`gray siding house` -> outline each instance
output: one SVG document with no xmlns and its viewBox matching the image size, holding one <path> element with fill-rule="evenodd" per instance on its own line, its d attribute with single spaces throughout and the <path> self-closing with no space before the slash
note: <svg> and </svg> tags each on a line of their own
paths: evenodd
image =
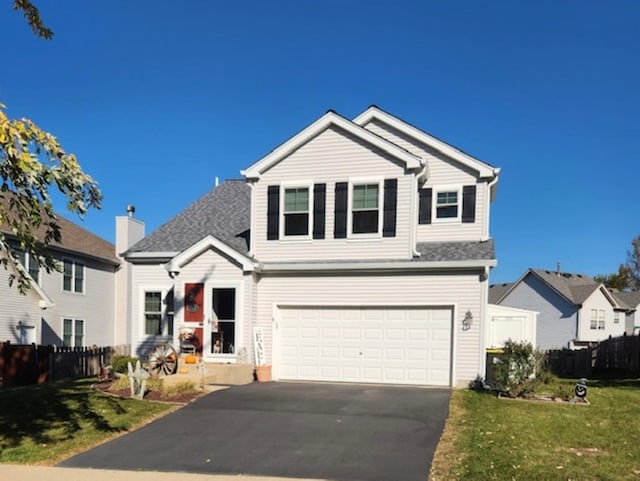
<svg viewBox="0 0 640 481">
<path fill-rule="evenodd" d="M 0 268 L 0 340 L 18 344 L 33 343 L 50 345 L 79 347 L 97 345 L 115 345 L 115 280 L 120 261 L 116 258 L 114 245 L 102 239 L 63 217 L 59 217 L 58 222 L 61 228 L 62 241 L 51 246 L 50 252 L 62 270 L 48 273 L 24 253 L 20 257 L 23 268 L 28 272 L 31 287 L 25 295 L 21 295 L 14 286 L 9 286 L 8 280 L 9 272 Z M 9 243 L 12 237 L 7 233 Z"/>
<path fill-rule="evenodd" d="M 588 276 L 540 269 L 530 269 L 515 283 L 492 285 L 489 290 L 489 303 L 494 304 L 538 311 L 536 336 L 537 340 L 537 347 L 544 350 L 562 348 L 578 348 L 600 340 L 621 335 L 625 332 L 625 308 L 603 285 L 596 282 Z"/>
</svg>

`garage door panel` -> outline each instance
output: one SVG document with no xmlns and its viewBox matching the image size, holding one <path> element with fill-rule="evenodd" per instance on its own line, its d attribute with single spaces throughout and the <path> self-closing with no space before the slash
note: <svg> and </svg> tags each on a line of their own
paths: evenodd
<svg viewBox="0 0 640 481">
<path fill-rule="evenodd" d="M 450 309 L 438 309 L 399 307 L 385 308 L 354 307 L 321 308 L 306 307 L 302 308 L 282 308 L 279 350 L 279 375 L 280 379 L 384 383 L 449 385 L 451 365 L 451 337 L 452 317 Z"/>
</svg>

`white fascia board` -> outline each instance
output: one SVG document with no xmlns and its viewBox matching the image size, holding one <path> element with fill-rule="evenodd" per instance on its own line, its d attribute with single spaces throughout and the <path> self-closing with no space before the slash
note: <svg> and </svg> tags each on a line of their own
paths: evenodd
<svg viewBox="0 0 640 481">
<path fill-rule="evenodd" d="M 245 272 L 255 270 L 254 262 L 250 259 L 216 238 L 210 235 L 204 238 L 181 253 L 172 258 L 164 267 L 170 273 L 180 271 L 182 267 L 207 250 L 211 248 L 231 258 L 240 264 Z"/>
<path fill-rule="evenodd" d="M 159 251 L 157 252 L 139 252 L 125 253 L 119 255 L 124 257 L 127 260 L 137 260 L 148 261 L 159 260 L 159 261 L 171 259 L 181 253 L 177 251 Z"/>
<path fill-rule="evenodd" d="M 500 169 L 492 167 L 478 159 L 471 156 L 434 137 L 407 123 L 385 112 L 374 106 L 372 106 L 354 119 L 353 123 L 363 126 L 374 119 L 378 119 L 403 133 L 420 141 L 467 166 L 477 171 L 481 178 L 493 178 L 499 175 Z"/>
<path fill-rule="evenodd" d="M 429 270 L 458 270 L 470 268 L 496 267 L 497 263 L 496 259 L 488 259 L 486 260 L 450 261 L 434 261 L 430 262 L 412 261 L 376 262 L 353 262 L 331 263 L 322 264 L 316 263 L 264 263 L 259 265 L 260 273 L 299 272 L 364 271 L 406 271 Z"/>
<path fill-rule="evenodd" d="M 422 168 L 422 163 L 421 159 L 403 149 L 395 144 L 342 117 L 334 112 L 330 111 L 323 116 L 255 163 L 240 173 L 248 179 L 257 179 L 267 170 L 328 128 L 333 125 L 342 129 L 398 159 L 404 161 L 408 170 Z"/>
</svg>

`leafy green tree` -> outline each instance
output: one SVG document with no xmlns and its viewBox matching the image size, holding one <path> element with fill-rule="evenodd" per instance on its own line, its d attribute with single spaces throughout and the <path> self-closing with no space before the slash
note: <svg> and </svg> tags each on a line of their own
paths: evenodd
<svg viewBox="0 0 640 481">
<path fill-rule="evenodd" d="M 46 248 L 53 243 L 62 241 L 62 235 L 54 211 L 51 194 L 56 189 L 66 197 L 68 211 L 82 216 L 92 207 L 99 208 L 102 196 L 96 182 L 82 170 L 74 155 L 66 152 L 53 135 L 45 131 L 27 118 L 11 119 L 5 113 L 6 107 L 0 103 L 0 265 L 9 271 L 9 284 L 16 282 L 18 288 L 23 294 L 30 286 L 28 275 L 19 264 L 17 250 L 27 253 L 49 272 L 59 267 Z M 37 8 L 28 0 L 15 0 L 13 8 L 22 11 L 28 23 L 36 35 L 44 39 L 51 39 L 54 33 L 43 24 Z"/>
<path fill-rule="evenodd" d="M 625 266 L 625 270 L 628 280 L 630 290 L 640 290 L 640 234 L 631 240 L 632 249 L 627 252 L 627 260 Z"/>
<path fill-rule="evenodd" d="M 621 265 L 616 273 L 602 275 L 598 275 L 594 276 L 594 280 L 599 283 L 604 284 L 606 287 L 621 290 L 629 290 L 629 281 L 626 272 L 625 266 Z"/>
<path fill-rule="evenodd" d="M 640 234 L 631 240 L 632 249 L 627 252 L 627 256 L 626 263 L 619 266 L 617 273 L 594 276 L 594 280 L 602 283 L 608 287 L 626 291 L 630 290 L 635 291 L 640 290 Z"/>
</svg>

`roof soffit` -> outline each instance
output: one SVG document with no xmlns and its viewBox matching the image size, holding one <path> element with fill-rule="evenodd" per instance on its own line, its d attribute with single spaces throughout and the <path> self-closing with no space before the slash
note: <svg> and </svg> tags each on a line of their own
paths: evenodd
<svg viewBox="0 0 640 481">
<path fill-rule="evenodd" d="M 418 157 L 412 154 L 393 143 L 348 120 L 332 111 L 329 111 L 323 116 L 252 165 L 240 173 L 248 179 L 258 179 L 263 173 L 324 131 L 333 126 L 337 127 L 374 146 L 382 151 L 403 162 L 408 170 L 423 168 L 423 161 Z"/>
</svg>

